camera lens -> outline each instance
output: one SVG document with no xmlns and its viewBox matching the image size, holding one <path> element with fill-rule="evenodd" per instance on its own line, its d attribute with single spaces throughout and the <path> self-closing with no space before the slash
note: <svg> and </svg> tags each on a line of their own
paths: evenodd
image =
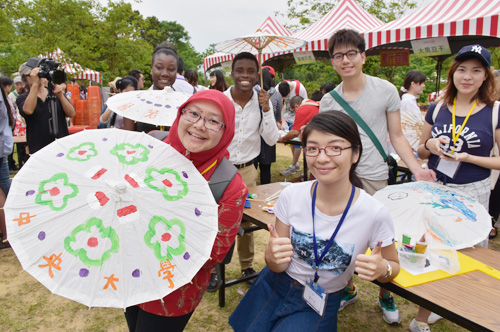
<svg viewBox="0 0 500 332">
<path fill-rule="evenodd" d="M 66 80 L 66 75 L 64 71 L 58 70 L 54 70 L 56 71 L 51 72 L 52 80 L 54 84 L 61 84 L 65 82 Z"/>
</svg>

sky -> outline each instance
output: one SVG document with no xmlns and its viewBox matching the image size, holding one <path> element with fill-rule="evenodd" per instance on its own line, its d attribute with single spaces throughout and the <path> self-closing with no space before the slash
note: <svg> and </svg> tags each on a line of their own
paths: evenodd
<svg viewBox="0 0 500 332">
<path fill-rule="evenodd" d="M 246 35 L 255 31 L 268 16 L 274 17 L 283 25 L 289 23 L 287 18 L 275 15 L 275 12 L 285 13 L 287 8 L 287 0 L 143 0 L 139 3 L 133 0 L 123 0 L 132 4 L 132 8 L 139 11 L 144 17 L 155 16 L 161 21 L 176 21 L 183 26 L 190 36 L 190 42 L 198 52 L 203 52 L 212 44 Z M 419 5 L 427 4 L 433 0 L 414 0 Z M 98 0 L 105 5 L 107 0 Z"/>
<path fill-rule="evenodd" d="M 252 33 L 269 16 L 274 17 L 275 11 L 285 12 L 287 7 L 287 0 L 209 0 L 144 0 L 140 3 L 130 0 L 125 0 L 125 2 L 131 3 L 134 10 L 138 10 L 144 17 L 155 16 L 161 21 L 176 21 L 184 27 L 191 37 L 190 41 L 198 52 L 203 52 L 212 44 Z M 285 18 L 277 18 L 282 25 L 286 23 Z M 107 1 L 100 0 L 103 4 Z"/>
</svg>

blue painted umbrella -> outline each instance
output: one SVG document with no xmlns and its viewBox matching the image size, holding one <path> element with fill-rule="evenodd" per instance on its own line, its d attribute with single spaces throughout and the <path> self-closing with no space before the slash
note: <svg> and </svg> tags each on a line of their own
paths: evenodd
<svg viewBox="0 0 500 332">
<path fill-rule="evenodd" d="M 125 308 L 140 303 L 160 299 L 189 282 L 209 258 L 218 228 L 217 206 L 206 181 L 190 162 L 169 145 L 145 134 L 115 129 L 85 131 L 59 139 L 33 155 L 14 178 L 5 207 L 8 238 L 23 268 L 54 293 L 89 306 Z"/>
<path fill-rule="evenodd" d="M 473 198 L 466 194 L 437 183 L 419 181 L 396 185 L 392 185 L 376 192 L 374 196 L 386 206 L 390 213 L 395 225 L 396 240 L 401 240 L 403 233 L 415 237 L 417 242 L 424 233 L 431 242 L 442 244 L 457 250 L 473 246 L 486 239 L 491 229 L 491 218 L 485 207 Z"/>
</svg>

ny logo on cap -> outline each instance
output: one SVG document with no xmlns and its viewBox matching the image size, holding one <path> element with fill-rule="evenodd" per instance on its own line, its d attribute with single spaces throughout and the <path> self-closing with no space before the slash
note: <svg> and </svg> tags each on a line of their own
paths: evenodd
<svg viewBox="0 0 500 332">
<path fill-rule="evenodd" d="M 482 50 L 482 47 L 478 45 L 474 45 L 474 47 L 473 45 L 471 51 L 473 51 L 481 54 Z"/>
</svg>

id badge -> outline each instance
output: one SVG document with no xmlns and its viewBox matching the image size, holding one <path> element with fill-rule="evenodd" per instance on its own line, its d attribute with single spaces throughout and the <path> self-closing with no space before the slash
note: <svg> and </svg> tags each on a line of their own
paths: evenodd
<svg viewBox="0 0 500 332">
<path fill-rule="evenodd" d="M 450 161 L 440 158 L 439 159 L 436 166 L 436 170 L 437 170 L 451 178 L 455 178 L 456 175 L 461 164 L 461 162 L 457 161 Z"/>
<path fill-rule="evenodd" d="M 326 305 L 327 295 L 324 290 L 319 284 L 315 283 L 311 280 L 306 283 L 303 293 L 303 298 L 309 306 L 321 316 L 323 316 L 325 307 Z"/>
</svg>

